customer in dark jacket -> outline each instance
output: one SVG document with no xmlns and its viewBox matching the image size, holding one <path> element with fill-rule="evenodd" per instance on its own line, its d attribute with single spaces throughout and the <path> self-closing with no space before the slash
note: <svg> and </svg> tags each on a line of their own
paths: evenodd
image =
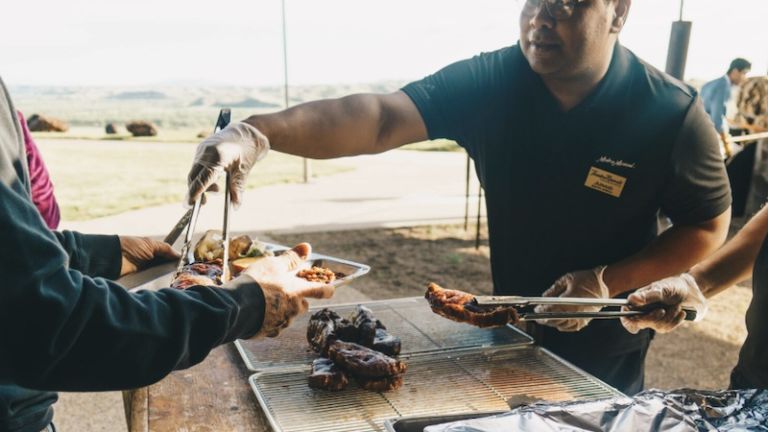
<svg viewBox="0 0 768 432">
<path fill-rule="evenodd" d="M 306 297 L 332 296 L 333 287 L 284 276 L 303 259 L 293 252 L 254 265 L 242 275 L 221 287 L 195 286 L 184 291 L 168 289 L 132 293 L 110 280 L 140 268 L 157 258 L 169 259 L 178 256 L 169 246 L 145 238 L 85 235 L 72 232 L 55 233 L 49 230 L 32 202 L 28 169 L 21 127 L 4 84 L 0 81 L 0 251 L 0 273 L 4 280 L 0 288 L 0 386 L 8 386 L 0 402 L 0 430 L 41 431 L 51 422 L 54 394 L 33 392 L 27 389 L 55 391 L 91 391 L 135 388 L 156 382 L 172 371 L 188 367 L 202 361 L 212 348 L 239 338 L 276 335 L 297 314 L 307 309 Z"/>
</svg>

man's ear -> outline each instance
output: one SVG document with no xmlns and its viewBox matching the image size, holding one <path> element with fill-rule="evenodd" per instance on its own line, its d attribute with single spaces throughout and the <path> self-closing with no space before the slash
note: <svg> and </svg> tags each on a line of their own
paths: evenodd
<svg viewBox="0 0 768 432">
<path fill-rule="evenodd" d="M 619 33 L 623 27 L 626 22 L 627 17 L 631 6 L 632 0 L 615 0 L 614 18 L 611 24 L 611 33 Z"/>
</svg>

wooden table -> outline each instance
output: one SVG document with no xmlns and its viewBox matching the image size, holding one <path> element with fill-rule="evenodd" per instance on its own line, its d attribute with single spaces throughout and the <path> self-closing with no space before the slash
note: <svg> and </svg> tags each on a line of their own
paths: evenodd
<svg viewBox="0 0 768 432">
<path fill-rule="evenodd" d="M 247 381 L 251 373 L 245 367 L 241 358 L 233 344 L 215 348 L 203 362 L 189 369 L 175 372 L 156 384 L 144 388 L 123 392 L 128 428 L 129 432 L 164 432 L 169 431 L 202 432 L 250 431 L 259 432 L 267 432 L 271 430 L 254 394 Z"/>
<path fill-rule="evenodd" d="M 189 369 L 173 372 L 161 381 L 151 386 L 123 392 L 124 405 L 129 432 L 163 432 L 172 431 L 195 432 L 214 432 L 243 431 L 266 432 L 271 431 L 256 398 L 247 381 L 252 372 L 248 371 L 234 345 L 228 344 L 214 349 L 203 362 Z M 118 281 L 128 289 L 142 288 L 150 290 L 165 287 L 176 265 L 171 263 L 151 268 L 139 273 L 122 278 Z"/>
<path fill-rule="evenodd" d="M 248 370 L 233 343 L 214 349 L 203 362 L 189 369 L 174 372 L 156 384 L 144 388 L 123 392 L 124 403 L 129 432 L 163 432 L 172 431 L 195 432 L 226 432 L 230 431 L 259 432 L 269 432 L 271 429 L 248 382 L 248 377 L 253 373 Z M 154 289 L 165 287 L 176 264 L 164 264 L 133 275 L 126 276 L 118 281 L 130 290 L 135 288 Z M 310 300 L 310 305 L 320 305 L 366 301 L 371 300 L 352 287 L 348 286 L 335 294 L 334 298 L 325 300 Z"/>
</svg>

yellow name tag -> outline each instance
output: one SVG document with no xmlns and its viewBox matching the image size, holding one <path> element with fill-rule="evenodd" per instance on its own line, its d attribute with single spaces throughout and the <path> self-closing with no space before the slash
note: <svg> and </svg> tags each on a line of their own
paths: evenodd
<svg viewBox="0 0 768 432">
<path fill-rule="evenodd" d="M 585 183 L 586 187 L 602 192 L 615 197 L 620 197 L 627 180 L 626 178 L 598 168 L 591 167 Z"/>
</svg>

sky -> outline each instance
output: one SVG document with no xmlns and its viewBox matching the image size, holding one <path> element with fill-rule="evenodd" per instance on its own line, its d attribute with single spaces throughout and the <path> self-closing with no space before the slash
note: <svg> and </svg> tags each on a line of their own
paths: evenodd
<svg viewBox="0 0 768 432">
<path fill-rule="evenodd" d="M 284 83 L 281 0 L 220 0 L 216 2 L 169 0 L 133 0 L 129 2 L 110 0 L 38 0 L 9 2 L 2 7 L 4 18 L 0 33 L 0 75 L 9 85 L 82 85 L 86 86 L 217 85 L 262 86 Z M 289 83 L 293 85 L 351 83 L 418 79 L 452 62 L 515 43 L 518 37 L 518 16 L 523 0 L 286 0 Z M 707 80 L 723 75 L 731 59 L 740 55 L 753 62 L 753 75 L 768 72 L 768 0 L 686 0 L 683 19 L 694 21 L 685 78 Z M 671 24 L 679 15 L 679 0 L 635 0 L 620 41 L 654 66 L 664 69 Z"/>
</svg>

